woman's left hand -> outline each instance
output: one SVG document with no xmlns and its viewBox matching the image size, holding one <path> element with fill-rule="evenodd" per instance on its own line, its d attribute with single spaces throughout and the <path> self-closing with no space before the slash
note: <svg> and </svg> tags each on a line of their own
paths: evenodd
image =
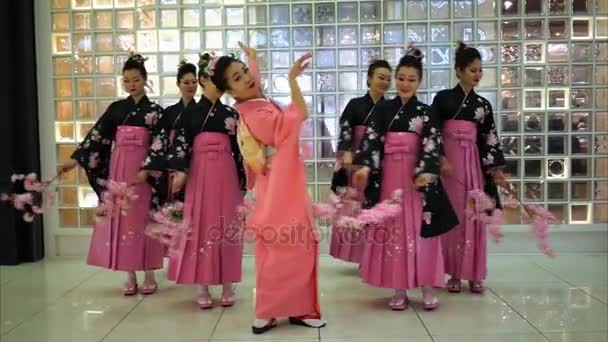
<svg viewBox="0 0 608 342">
<path fill-rule="evenodd" d="M 491 172 L 491 174 L 493 179 L 496 184 L 501 187 L 506 188 L 508 185 L 506 176 L 502 169 L 496 169 Z"/>
<path fill-rule="evenodd" d="M 146 182 L 148 177 L 148 171 L 146 170 L 142 170 L 137 174 L 135 182 L 137 184 L 141 184 Z"/>
<path fill-rule="evenodd" d="M 414 181 L 414 185 L 419 188 L 426 186 L 428 184 L 432 183 L 436 180 L 436 176 L 432 174 L 424 173 L 425 174 L 420 174 L 416 177 Z"/>
<path fill-rule="evenodd" d="M 238 44 L 241 49 L 246 55 L 248 59 L 256 59 L 257 57 L 257 55 L 256 50 L 248 46 L 241 42 L 238 42 Z"/>
</svg>

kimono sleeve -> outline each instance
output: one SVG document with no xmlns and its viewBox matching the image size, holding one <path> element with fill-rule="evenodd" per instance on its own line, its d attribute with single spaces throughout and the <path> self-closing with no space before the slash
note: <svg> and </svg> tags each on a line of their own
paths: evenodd
<svg viewBox="0 0 608 342">
<path fill-rule="evenodd" d="M 111 104 L 103 115 L 99 119 L 83 140 L 77 147 L 71 156 L 71 158 L 77 161 L 79 166 L 83 168 L 87 175 L 90 185 L 100 199 L 103 188 L 100 183 L 100 180 L 104 180 L 108 178 L 110 161 L 113 141 L 114 141 L 117 127 L 117 123 L 113 119 L 113 113 L 116 109 L 116 104 Z"/>
<path fill-rule="evenodd" d="M 243 192 L 247 190 L 246 174 L 245 170 L 244 161 L 238 145 L 237 136 L 233 129 L 229 133 L 229 137 L 231 145 L 233 159 L 234 159 L 237 170 L 237 174 L 240 188 Z M 234 119 L 235 123 L 239 121 L 238 113 L 234 110 L 233 116 L 229 118 Z"/>
<path fill-rule="evenodd" d="M 338 140 L 338 151 L 343 152 L 352 151 L 353 147 L 353 140 L 354 112 L 353 114 L 354 106 L 352 99 L 347 105 L 340 117 L 340 130 Z"/>
<path fill-rule="evenodd" d="M 505 166 L 505 162 L 504 155 L 499 142 L 495 123 L 491 105 L 486 101 L 485 105 L 486 114 L 484 120 L 479 125 L 478 147 L 483 166 L 483 170 L 487 172 L 494 168 Z"/>
<path fill-rule="evenodd" d="M 183 113 L 181 118 L 174 127 L 175 131 L 174 143 L 172 148 L 169 153 L 168 160 L 168 169 L 176 171 L 185 172 L 189 169 L 190 161 L 192 155 L 193 137 L 188 127 L 189 123 L 188 116 L 189 118 L 190 111 L 188 111 Z"/>
<path fill-rule="evenodd" d="M 267 105 L 255 108 L 254 112 L 247 116 L 245 122 L 254 136 L 261 141 L 264 145 L 268 145 L 280 148 L 284 143 L 295 142 L 299 140 L 300 129 L 303 121 L 303 116 L 294 105 L 290 105 L 286 110 L 282 112 L 272 104 L 268 103 Z"/>
<path fill-rule="evenodd" d="M 165 171 L 168 167 L 168 162 L 167 158 L 169 153 L 169 133 L 171 128 L 171 124 L 169 121 L 169 117 L 161 111 L 158 112 L 160 116 L 157 122 L 151 128 L 152 132 L 151 137 L 151 144 L 147 155 L 142 165 L 142 169 L 153 171 Z"/>
<path fill-rule="evenodd" d="M 382 117 L 383 114 L 375 108 L 371 115 L 368 122 L 361 145 L 357 151 L 353 164 L 370 167 L 372 169 L 380 169 L 381 165 L 381 159 L 384 149 L 384 136 L 386 132 L 386 126 Z"/>
<path fill-rule="evenodd" d="M 431 111 L 429 107 L 422 108 L 423 126 L 421 134 L 422 136 L 421 156 L 416 170 L 416 174 L 429 174 L 438 175 L 440 167 L 440 156 L 442 153 L 442 142 L 440 124 L 441 126 L 441 121 L 437 114 Z"/>
</svg>

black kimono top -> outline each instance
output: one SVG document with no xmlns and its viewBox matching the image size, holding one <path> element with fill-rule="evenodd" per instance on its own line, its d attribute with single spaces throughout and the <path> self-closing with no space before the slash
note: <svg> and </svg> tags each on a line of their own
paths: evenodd
<svg viewBox="0 0 608 342">
<path fill-rule="evenodd" d="M 196 102 L 193 98 L 186 106 L 181 99 L 177 103 L 168 107 L 164 111 L 163 116 L 158 125 L 154 139 L 160 144 L 162 144 L 167 154 L 164 156 L 159 156 L 155 158 L 151 156 L 147 159 L 147 166 L 148 170 L 161 171 L 158 181 L 160 187 L 159 192 L 159 196 L 161 200 L 161 204 L 171 195 L 173 200 L 184 201 L 185 197 L 185 193 L 184 189 L 175 194 L 169 194 L 169 160 L 168 156 L 175 142 L 176 128 L 180 120 L 182 115 L 185 110 L 196 106 Z M 173 135 L 170 133 L 173 131 Z"/>
<path fill-rule="evenodd" d="M 354 98 L 349 101 L 342 114 L 339 121 L 340 125 L 340 130 L 338 140 L 338 151 L 340 152 L 355 151 L 360 146 L 352 146 L 354 135 L 354 127 L 360 125 L 366 126 L 373 109 L 376 105 L 384 101 L 384 97 L 381 97 L 377 103 L 374 103 L 372 98 L 369 93 L 361 97 Z"/>
<path fill-rule="evenodd" d="M 128 126 L 145 127 L 149 129 L 153 142 L 160 129 L 159 122 L 163 120 L 163 110 L 159 105 L 151 101 L 146 95 L 137 103 L 130 97 L 114 102 L 109 106 L 71 156 L 85 170 L 91 186 L 100 199 L 104 188 L 99 181 L 108 179 L 111 153 L 118 126 L 124 125 Z M 160 158 L 166 157 L 166 150 L 162 148 L 156 149 L 152 143 L 147 157 L 142 164 L 142 169 L 148 169 L 148 161 L 149 157 Z M 149 177 L 148 182 L 152 187 L 152 203 L 160 203 L 159 194 L 160 185 L 157 178 Z"/>
<path fill-rule="evenodd" d="M 355 152 L 360 146 L 353 146 L 354 140 L 354 127 L 359 125 L 364 126 L 368 125 L 369 119 L 376 104 L 383 102 L 386 99 L 382 96 L 375 105 L 372 98 L 368 92 L 364 96 L 351 99 L 348 103 L 340 117 L 340 128 L 337 147 L 339 159 L 343 152 Z M 341 189 L 349 185 L 348 174 L 345 168 L 341 167 L 334 171 L 332 178 L 330 187 L 333 192 L 337 192 Z"/>
<path fill-rule="evenodd" d="M 492 107 L 488 100 L 480 96 L 472 90 L 467 95 L 459 84 L 455 88 L 440 91 L 435 97 L 431 109 L 434 116 L 440 117 L 442 127 L 444 122 L 451 119 L 468 121 L 476 124 L 478 133 L 477 142 L 477 146 L 479 151 L 483 172 L 485 176 L 485 191 L 494 198 L 498 206 L 500 206 L 497 188 L 489 172 L 496 168 L 501 168 L 506 165 L 504 155 L 500 145 L 496 128 Z"/>
<path fill-rule="evenodd" d="M 176 124 L 175 144 L 173 146 L 169 160 L 169 168 L 178 171 L 185 172 L 189 169 L 192 153 L 192 148 L 195 138 L 199 133 L 206 132 L 213 132 L 225 134 L 229 136 L 232 148 L 232 153 L 236 166 L 241 190 L 246 191 L 246 180 L 242 157 L 238 145 L 236 137 L 236 128 L 239 118 L 238 112 L 232 108 L 223 104 L 218 100 L 214 103 L 203 96 L 199 102 L 195 105 L 187 108 L 182 114 L 181 118 Z"/>
<path fill-rule="evenodd" d="M 442 143 L 439 118 L 432 115 L 429 106 L 419 101 L 416 97 L 412 97 L 407 103 L 402 103 L 402 99 L 398 96 L 376 106 L 372 113 L 361 145 L 355 157 L 354 164 L 370 167 L 370 173 L 368 185 L 365 191 L 366 202 L 364 207 L 371 207 L 378 203 L 380 198 L 385 135 L 389 132 L 410 132 L 418 134 L 421 138 L 420 151 L 420 159 L 415 171 L 415 175 L 426 174 L 439 175 L 440 165 L 440 156 L 442 152 Z M 424 217 L 422 231 L 422 237 L 428 237 L 437 236 L 453 228 L 458 222 L 456 216 L 451 207 L 438 177 L 434 181 L 423 188 L 419 189 L 424 195 Z"/>
</svg>

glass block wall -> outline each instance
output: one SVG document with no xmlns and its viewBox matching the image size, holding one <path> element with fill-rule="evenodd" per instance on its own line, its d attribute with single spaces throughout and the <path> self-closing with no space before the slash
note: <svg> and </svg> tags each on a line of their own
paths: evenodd
<svg viewBox="0 0 608 342">
<path fill-rule="evenodd" d="M 287 71 L 291 64 L 302 52 L 314 51 L 314 65 L 300 80 L 312 113 L 301 133 L 308 173 L 309 190 L 315 201 L 327 198 L 335 153 L 338 117 L 348 100 L 365 92 L 365 72 L 370 58 L 383 57 L 394 65 L 402 54 L 407 41 L 414 41 L 426 54 L 424 81 L 418 95 L 429 104 L 437 91 L 454 85 L 456 81 L 452 68 L 455 40 L 463 40 L 479 48 L 484 58 L 484 80 L 477 91 L 494 105 L 512 180 L 525 202 L 546 204 L 564 223 L 607 223 L 608 216 L 608 2 L 604 0 L 400 0 L 374 1 L 196 0 L 48 0 L 51 4 L 51 23 L 49 37 L 52 41 L 53 89 L 55 124 L 55 142 L 58 164 L 64 162 L 108 104 L 122 96 L 120 70 L 128 50 L 136 50 L 149 58 L 147 64 L 153 89 L 148 96 L 164 105 L 175 103 L 179 97 L 175 82 L 176 67 L 181 56 L 195 62 L 199 51 L 227 51 L 237 49 L 237 41 L 244 40 L 259 50 L 267 93 L 280 100 L 288 101 Z M 96 200 L 83 173 L 76 170 L 62 178 L 59 190 L 59 224 L 61 228 L 88 228 L 92 225 Z M 520 223 L 519 213 L 508 212 L 509 223 Z"/>
</svg>

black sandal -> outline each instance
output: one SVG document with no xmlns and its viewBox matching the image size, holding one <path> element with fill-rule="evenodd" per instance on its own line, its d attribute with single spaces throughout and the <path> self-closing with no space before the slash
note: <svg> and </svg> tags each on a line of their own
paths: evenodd
<svg viewBox="0 0 608 342">
<path fill-rule="evenodd" d="M 252 333 L 257 335 L 262 334 L 271 330 L 275 327 L 277 326 L 277 320 L 273 318 L 263 327 L 258 327 L 252 326 Z"/>
</svg>

